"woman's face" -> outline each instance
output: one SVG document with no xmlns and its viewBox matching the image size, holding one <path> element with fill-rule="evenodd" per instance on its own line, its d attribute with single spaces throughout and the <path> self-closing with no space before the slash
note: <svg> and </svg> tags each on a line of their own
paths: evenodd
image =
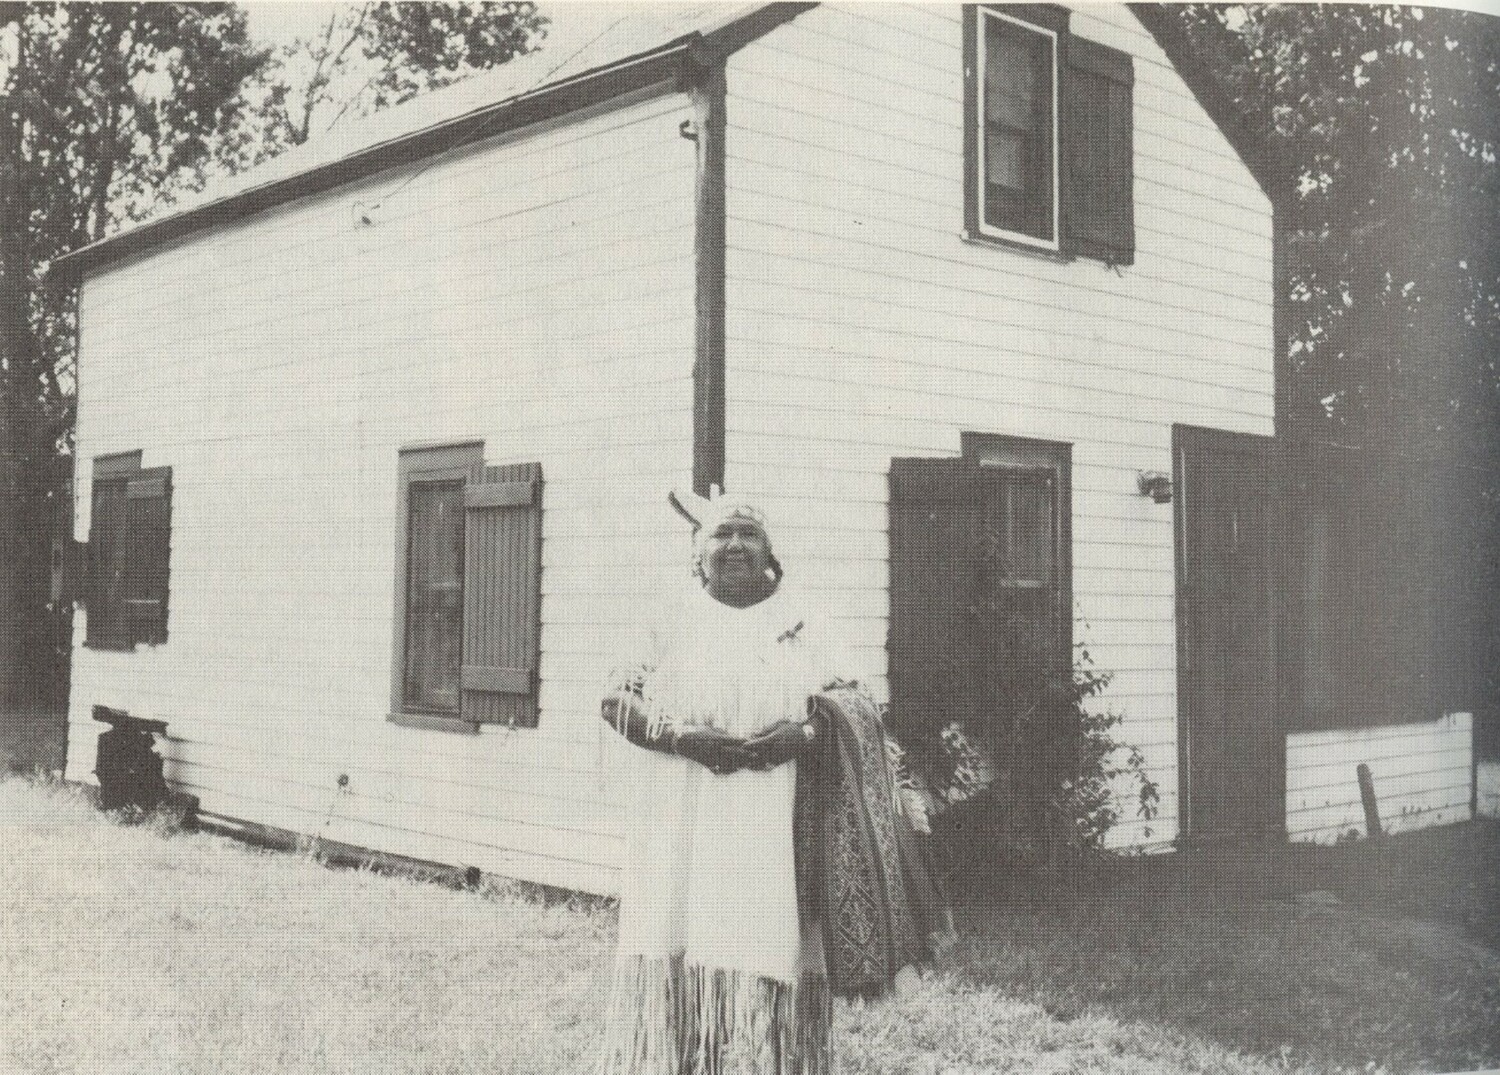
<svg viewBox="0 0 1500 1075">
<path fill-rule="evenodd" d="M 705 583 L 712 595 L 729 603 L 739 603 L 736 599 L 764 597 L 774 585 L 769 575 L 771 552 L 769 540 L 763 529 L 755 522 L 745 518 L 733 517 L 718 524 L 703 541 L 702 561 Z"/>
</svg>

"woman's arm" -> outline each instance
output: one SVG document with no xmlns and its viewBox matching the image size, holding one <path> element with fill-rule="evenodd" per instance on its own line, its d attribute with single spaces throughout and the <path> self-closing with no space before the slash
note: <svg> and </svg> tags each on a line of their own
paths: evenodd
<svg viewBox="0 0 1500 1075">
<path fill-rule="evenodd" d="M 647 715 L 628 693 L 607 698 L 601 703 L 601 717 L 632 744 L 653 751 L 680 756 L 696 762 L 718 775 L 726 775 L 745 768 L 757 767 L 757 758 L 746 749 L 746 741 L 714 729 L 692 725 L 676 726 L 669 722 L 660 722 L 655 730 Z"/>
<path fill-rule="evenodd" d="M 630 742 L 642 748 L 668 754 L 675 753 L 674 744 L 676 733 L 670 723 L 664 723 L 656 734 L 652 735 L 649 719 L 630 695 L 605 698 L 601 706 L 601 717 Z"/>
</svg>

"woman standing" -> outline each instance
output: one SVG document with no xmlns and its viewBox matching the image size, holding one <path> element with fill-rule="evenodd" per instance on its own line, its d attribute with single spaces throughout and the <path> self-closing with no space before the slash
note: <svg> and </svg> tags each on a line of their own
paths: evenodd
<svg viewBox="0 0 1500 1075">
<path fill-rule="evenodd" d="M 812 760 L 834 751 L 858 757 L 861 745 L 826 716 L 840 707 L 827 703 L 809 720 L 809 701 L 838 679 L 807 630 L 808 618 L 784 587 L 762 513 L 742 502 L 673 497 L 674 506 L 694 522 L 694 570 L 701 584 L 652 635 L 644 661 L 622 675 L 602 707 L 605 719 L 640 750 L 634 760 L 635 801 L 627 820 L 627 854 L 622 879 L 619 951 L 605 1033 L 604 1075 L 820 1075 L 829 1071 L 830 989 L 825 944 L 832 878 L 848 877 L 850 864 L 830 861 L 822 847 L 850 845 L 849 832 L 835 833 L 822 821 L 841 800 Z M 910 936 L 879 964 L 885 977 L 921 947 L 898 868 L 875 867 L 876 909 Z M 867 833 L 890 828 L 891 788 L 876 788 L 878 824 L 853 826 Z M 870 839 L 894 859 L 893 840 Z M 859 818 L 870 795 L 855 793 Z M 808 764 L 799 782 L 797 759 Z"/>
</svg>

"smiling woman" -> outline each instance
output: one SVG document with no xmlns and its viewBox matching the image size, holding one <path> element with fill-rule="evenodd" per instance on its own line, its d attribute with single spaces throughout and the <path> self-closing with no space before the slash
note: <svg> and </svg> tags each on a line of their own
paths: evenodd
<svg viewBox="0 0 1500 1075">
<path fill-rule="evenodd" d="M 721 603 L 743 609 L 764 600 L 774 592 L 781 575 L 780 567 L 772 555 L 763 520 L 743 506 L 711 527 L 701 528 L 695 565 L 710 595 Z"/>
<path fill-rule="evenodd" d="M 647 654 L 613 682 L 602 715 L 639 750 L 629 760 L 636 797 L 627 832 L 628 849 L 621 894 L 620 944 L 600 1070 L 607 1075 L 820 1075 L 830 1070 L 831 994 L 880 991 L 903 965 L 924 959 L 939 900 L 918 865 L 898 811 L 879 715 L 867 695 L 842 683 L 807 612 L 785 588 L 764 514 L 742 501 L 678 497 L 673 504 L 694 523 L 693 569 L 700 583 L 653 632 Z"/>
<path fill-rule="evenodd" d="M 805 719 L 808 699 L 833 678 L 783 589 L 763 514 L 746 503 L 682 497 L 696 526 L 692 567 L 701 584 L 653 633 L 648 653 L 627 672 L 604 703 L 604 717 L 641 750 L 632 759 L 638 794 L 628 835 L 628 861 L 622 886 L 620 946 L 601 1069 L 607 1075 L 719 1071 L 732 1056 L 736 1071 L 782 1075 L 827 1072 L 831 1005 L 820 938 L 799 916 L 793 836 L 796 758 L 810 748 L 816 730 Z"/>
</svg>

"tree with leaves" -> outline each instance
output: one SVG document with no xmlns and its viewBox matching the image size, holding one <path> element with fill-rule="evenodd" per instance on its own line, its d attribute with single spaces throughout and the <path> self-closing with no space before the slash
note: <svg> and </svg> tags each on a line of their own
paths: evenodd
<svg viewBox="0 0 1500 1075">
<path fill-rule="evenodd" d="M 329 130 L 345 120 L 405 102 L 422 93 L 448 85 L 537 48 L 547 25 L 531 3 L 456 3 L 426 4 L 381 2 L 329 7 L 313 34 L 298 36 L 276 48 L 267 64 L 245 89 L 246 98 L 254 103 L 249 123 L 224 132 L 222 153 L 226 166 L 235 171 Z"/>
<path fill-rule="evenodd" d="M 244 11 L 234 4 L 46 3 L 0 3 L 0 715 L 56 710 L 66 692 L 69 616 L 48 604 L 52 537 L 67 526 L 66 491 L 74 422 L 75 314 L 72 290 L 49 282 L 47 268 L 58 255 L 100 239 L 123 222 L 139 220 L 218 173 L 249 167 L 346 119 L 406 100 L 535 48 L 545 25 L 530 3 L 366 4 L 332 8 L 319 36 L 271 49 L 253 42 Z"/>
<path fill-rule="evenodd" d="M 1278 222 L 1290 272 L 1293 422 L 1304 432 L 1343 438 L 1476 436 L 1497 426 L 1500 381 L 1494 364 L 1500 316 L 1500 247 L 1494 206 L 1500 202 L 1496 100 L 1500 100 L 1500 19 L 1473 12 L 1363 5 L 1184 5 L 1175 13 L 1255 136 L 1264 142 L 1285 192 Z"/>
<path fill-rule="evenodd" d="M 1253 134 L 1266 147 L 1280 194 L 1277 225 L 1286 268 L 1288 352 L 1279 432 L 1310 471 L 1319 459 L 1362 459 L 1333 478 L 1353 487 L 1350 502 L 1365 506 L 1386 549 L 1373 559 L 1384 567 L 1364 585 L 1414 591 L 1383 606 L 1386 619 L 1435 614 L 1439 622 L 1425 673 L 1447 680 L 1445 702 L 1489 712 L 1494 752 L 1500 748 L 1500 448 L 1500 160 L 1500 18 L 1451 9 L 1355 5 L 1188 5 L 1173 11 Z M 1395 639 L 1398 648 L 1423 645 L 1398 622 L 1362 626 Z M 1322 441 L 1353 446 L 1359 451 L 1317 455 L 1308 447 Z M 1350 526 L 1345 544 L 1363 544 L 1370 527 Z M 1362 674 L 1355 666 L 1344 670 L 1346 681 Z"/>
<path fill-rule="evenodd" d="M 240 117 L 242 83 L 265 64 L 269 56 L 247 39 L 243 14 L 228 4 L 7 4 L 0 23 L 0 404 L 0 712 L 34 711 L 56 705 L 65 658 L 64 624 L 47 609 L 51 539 L 56 529 L 65 468 L 57 462 L 71 446 L 73 414 L 73 311 L 71 296 L 49 285 L 45 269 L 59 254 L 99 238 L 114 222 L 141 216 L 162 193 L 196 184 L 211 154 L 210 134 Z"/>
</svg>

